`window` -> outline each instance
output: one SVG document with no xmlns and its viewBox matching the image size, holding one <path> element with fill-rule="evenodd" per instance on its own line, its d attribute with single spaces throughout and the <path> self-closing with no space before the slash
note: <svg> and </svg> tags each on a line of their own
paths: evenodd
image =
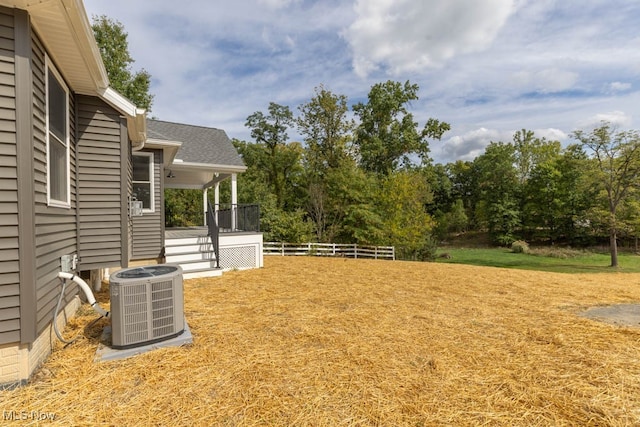
<svg viewBox="0 0 640 427">
<path fill-rule="evenodd" d="M 153 175 L 154 166 L 153 157 L 153 153 L 134 153 L 132 157 L 133 159 L 133 195 L 138 201 L 142 201 L 143 205 L 143 212 L 154 212 Z"/>
<path fill-rule="evenodd" d="M 65 207 L 70 207 L 69 127 L 68 122 L 69 105 L 68 98 L 68 91 L 61 78 L 47 60 L 46 77 L 46 107 L 47 115 L 46 119 L 47 135 L 47 197 L 49 205 Z"/>
</svg>

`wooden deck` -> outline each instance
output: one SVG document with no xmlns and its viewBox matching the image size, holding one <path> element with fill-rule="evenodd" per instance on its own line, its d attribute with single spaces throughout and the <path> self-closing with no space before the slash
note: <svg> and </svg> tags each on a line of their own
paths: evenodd
<svg viewBox="0 0 640 427">
<path fill-rule="evenodd" d="M 189 227 L 167 228 L 165 230 L 165 239 L 173 239 L 180 238 L 197 237 L 208 236 L 208 231 L 207 227 L 203 226 L 198 227 Z M 239 236 L 246 235 L 255 235 L 262 234 L 258 232 L 246 231 L 233 231 L 226 229 L 220 229 L 220 235 L 229 235 L 231 234 Z"/>
<path fill-rule="evenodd" d="M 165 229 L 165 238 L 168 239 L 195 237 L 207 236 L 209 230 L 204 226 L 199 227 L 191 227 L 169 228 Z"/>
</svg>

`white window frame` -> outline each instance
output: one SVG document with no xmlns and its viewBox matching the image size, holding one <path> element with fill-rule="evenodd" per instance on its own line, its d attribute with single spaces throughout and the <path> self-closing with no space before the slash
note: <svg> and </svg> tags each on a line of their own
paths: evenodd
<svg viewBox="0 0 640 427">
<path fill-rule="evenodd" d="M 141 213 L 155 213 L 155 196 L 154 167 L 154 153 L 148 152 L 136 152 L 131 154 L 134 156 L 143 156 L 149 158 L 149 174 L 150 196 L 150 208 L 143 208 Z M 147 183 L 147 181 L 136 181 L 132 179 L 132 185 L 136 183 Z"/>
<path fill-rule="evenodd" d="M 45 55 L 45 97 L 46 137 L 46 168 L 47 190 L 47 202 L 48 206 L 67 208 L 71 208 L 70 173 L 70 159 L 69 100 L 70 92 L 64 80 L 47 55 Z M 58 83 L 64 91 L 66 96 L 65 109 L 65 114 L 66 130 L 65 141 L 60 141 L 57 137 L 56 140 L 65 146 L 66 158 L 66 200 L 57 200 L 52 197 L 51 192 L 50 148 L 50 140 L 51 136 L 49 118 L 49 73 L 52 73 Z"/>
</svg>

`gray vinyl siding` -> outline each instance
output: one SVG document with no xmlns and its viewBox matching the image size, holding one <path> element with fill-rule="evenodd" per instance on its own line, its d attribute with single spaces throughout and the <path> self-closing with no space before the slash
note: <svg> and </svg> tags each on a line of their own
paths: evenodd
<svg viewBox="0 0 640 427">
<path fill-rule="evenodd" d="M 14 24 L 12 12 L 0 7 L 0 344 L 20 341 L 20 310 L 19 239 L 18 199 L 17 170 L 18 172 L 16 135 L 15 131 L 16 125 L 15 73 L 14 64 Z"/>
<path fill-rule="evenodd" d="M 79 269 L 86 270 L 108 267 L 115 267 L 123 265 L 122 253 L 127 250 L 127 228 L 123 229 L 123 220 L 126 226 L 126 198 L 122 194 L 122 182 L 128 180 L 123 174 L 122 160 L 128 158 L 128 145 L 126 139 L 123 144 L 123 131 L 126 137 L 126 128 L 121 125 L 120 114 L 98 98 L 78 95 L 78 143 L 77 147 L 78 165 L 78 245 L 80 261 Z M 125 236 L 123 248 L 123 235 Z"/>
<path fill-rule="evenodd" d="M 69 101 L 70 168 L 70 208 L 51 207 L 47 205 L 46 161 L 45 66 L 45 51 L 43 45 L 34 32 L 32 50 L 33 112 L 34 184 L 35 218 L 35 230 L 36 246 L 35 250 L 36 270 L 36 333 L 40 333 L 51 321 L 61 286 L 57 274 L 60 270 L 60 259 L 62 255 L 77 253 L 76 212 L 76 180 L 75 119 L 74 115 L 75 107 L 74 96 L 70 92 Z M 78 290 L 74 284 L 68 287 L 67 300 Z"/>
<path fill-rule="evenodd" d="M 70 208 L 47 206 L 47 174 L 45 85 L 46 57 L 44 45 L 32 27 L 25 11 L 0 7 L 0 345 L 19 342 L 29 343 L 50 324 L 61 287 L 58 275 L 61 255 L 79 254 L 79 233 L 92 229 L 83 241 L 86 256 L 83 265 L 89 268 L 98 265 L 97 257 L 91 252 L 95 244 L 101 245 L 99 268 L 126 263 L 129 252 L 118 245 L 130 245 L 131 224 L 127 214 L 127 198 L 130 194 L 131 170 L 129 148 L 125 123 L 120 115 L 98 99 L 69 93 L 70 179 Z M 64 301 L 69 301 L 78 291 L 77 286 L 69 284 Z M 84 213 L 79 211 L 78 190 L 85 190 L 82 206 L 88 210 Z M 90 173 L 76 175 L 77 163 Z M 103 227 L 106 223 L 110 228 L 106 233 Z M 81 141 L 76 141 L 76 135 L 81 135 Z M 76 111 L 81 118 L 77 122 Z M 114 169 L 112 173 L 103 169 Z M 124 233 L 124 243 L 120 243 Z"/>
<path fill-rule="evenodd" d="M 153 152 L 154 170 L 154 213 L 146 212 L 141 216 L 133 217 L 133 248 L 132 259 L 153 259 L 162 256 L 164 244 L 164 198 L 162 188 L 162 181 L 164 173 L 163 164 L 163 154 L 161 150 L 144 150 L 144 152 Z"/>
</svg>

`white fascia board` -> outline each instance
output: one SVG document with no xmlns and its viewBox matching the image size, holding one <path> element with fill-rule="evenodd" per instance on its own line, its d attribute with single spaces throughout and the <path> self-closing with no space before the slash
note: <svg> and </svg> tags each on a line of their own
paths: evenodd
<svg viewBox="0 0 640 427">
<path fill-rule="evenodd" d="M 162 149 L 165 154 L 164 157 L 164 165 L 169 166 L 173 163 L 176 155 L 179 149 L 182 145 L 182 142 L 176 141 L 163 140 L 152 138 L 148 138 L 145 143 L 145 148 L 156 149 Z"/>
<path fill-rule="evenodd" d="M 98 93 L 101 98 L 126 116 L 128 126 L 128 133 L 133 145 L 132 149 L 135 151 L 142 149 L 146 140 L 146 111 L 137 107 L 130 101 L 114 89 L 110 87 L 98 89 Z"/>
<path fill-rule="evenodd" d="M 176 169 L 196 169 L 213 170 L 220 173 L 241 173 L 247 170 L 247 166 L 235 166 L 231 165 L 211 164 L 203 163 L 185 162 L 180 159 L 175 159 L 172 165 Z"/>
<path fill-rule="evenodd" d="M 73 36 L 92 77 L 95 82 L 97 88 L 108 87 L 109 83 L 108 75 L 102 59 L 101 54 L 94 35 L 93 29 L 89 20 L 82 0 L 61 0 L 65 11 L 68 23 L 73 32 Z"/>
<path fill-rule="evenodd" d="M 146 140 L 146 111 L 139 108 L 113 88 L 109 87 L 109 79 L 90 23 L 82 0 L 60 0 L 65 11 L 65 16 L 74 38 L 96 87 L 97 95 L 126 116 L 129 137 L 132 142 L 132 149 L 136 151 L 142 148 Z"/>
</svg>

